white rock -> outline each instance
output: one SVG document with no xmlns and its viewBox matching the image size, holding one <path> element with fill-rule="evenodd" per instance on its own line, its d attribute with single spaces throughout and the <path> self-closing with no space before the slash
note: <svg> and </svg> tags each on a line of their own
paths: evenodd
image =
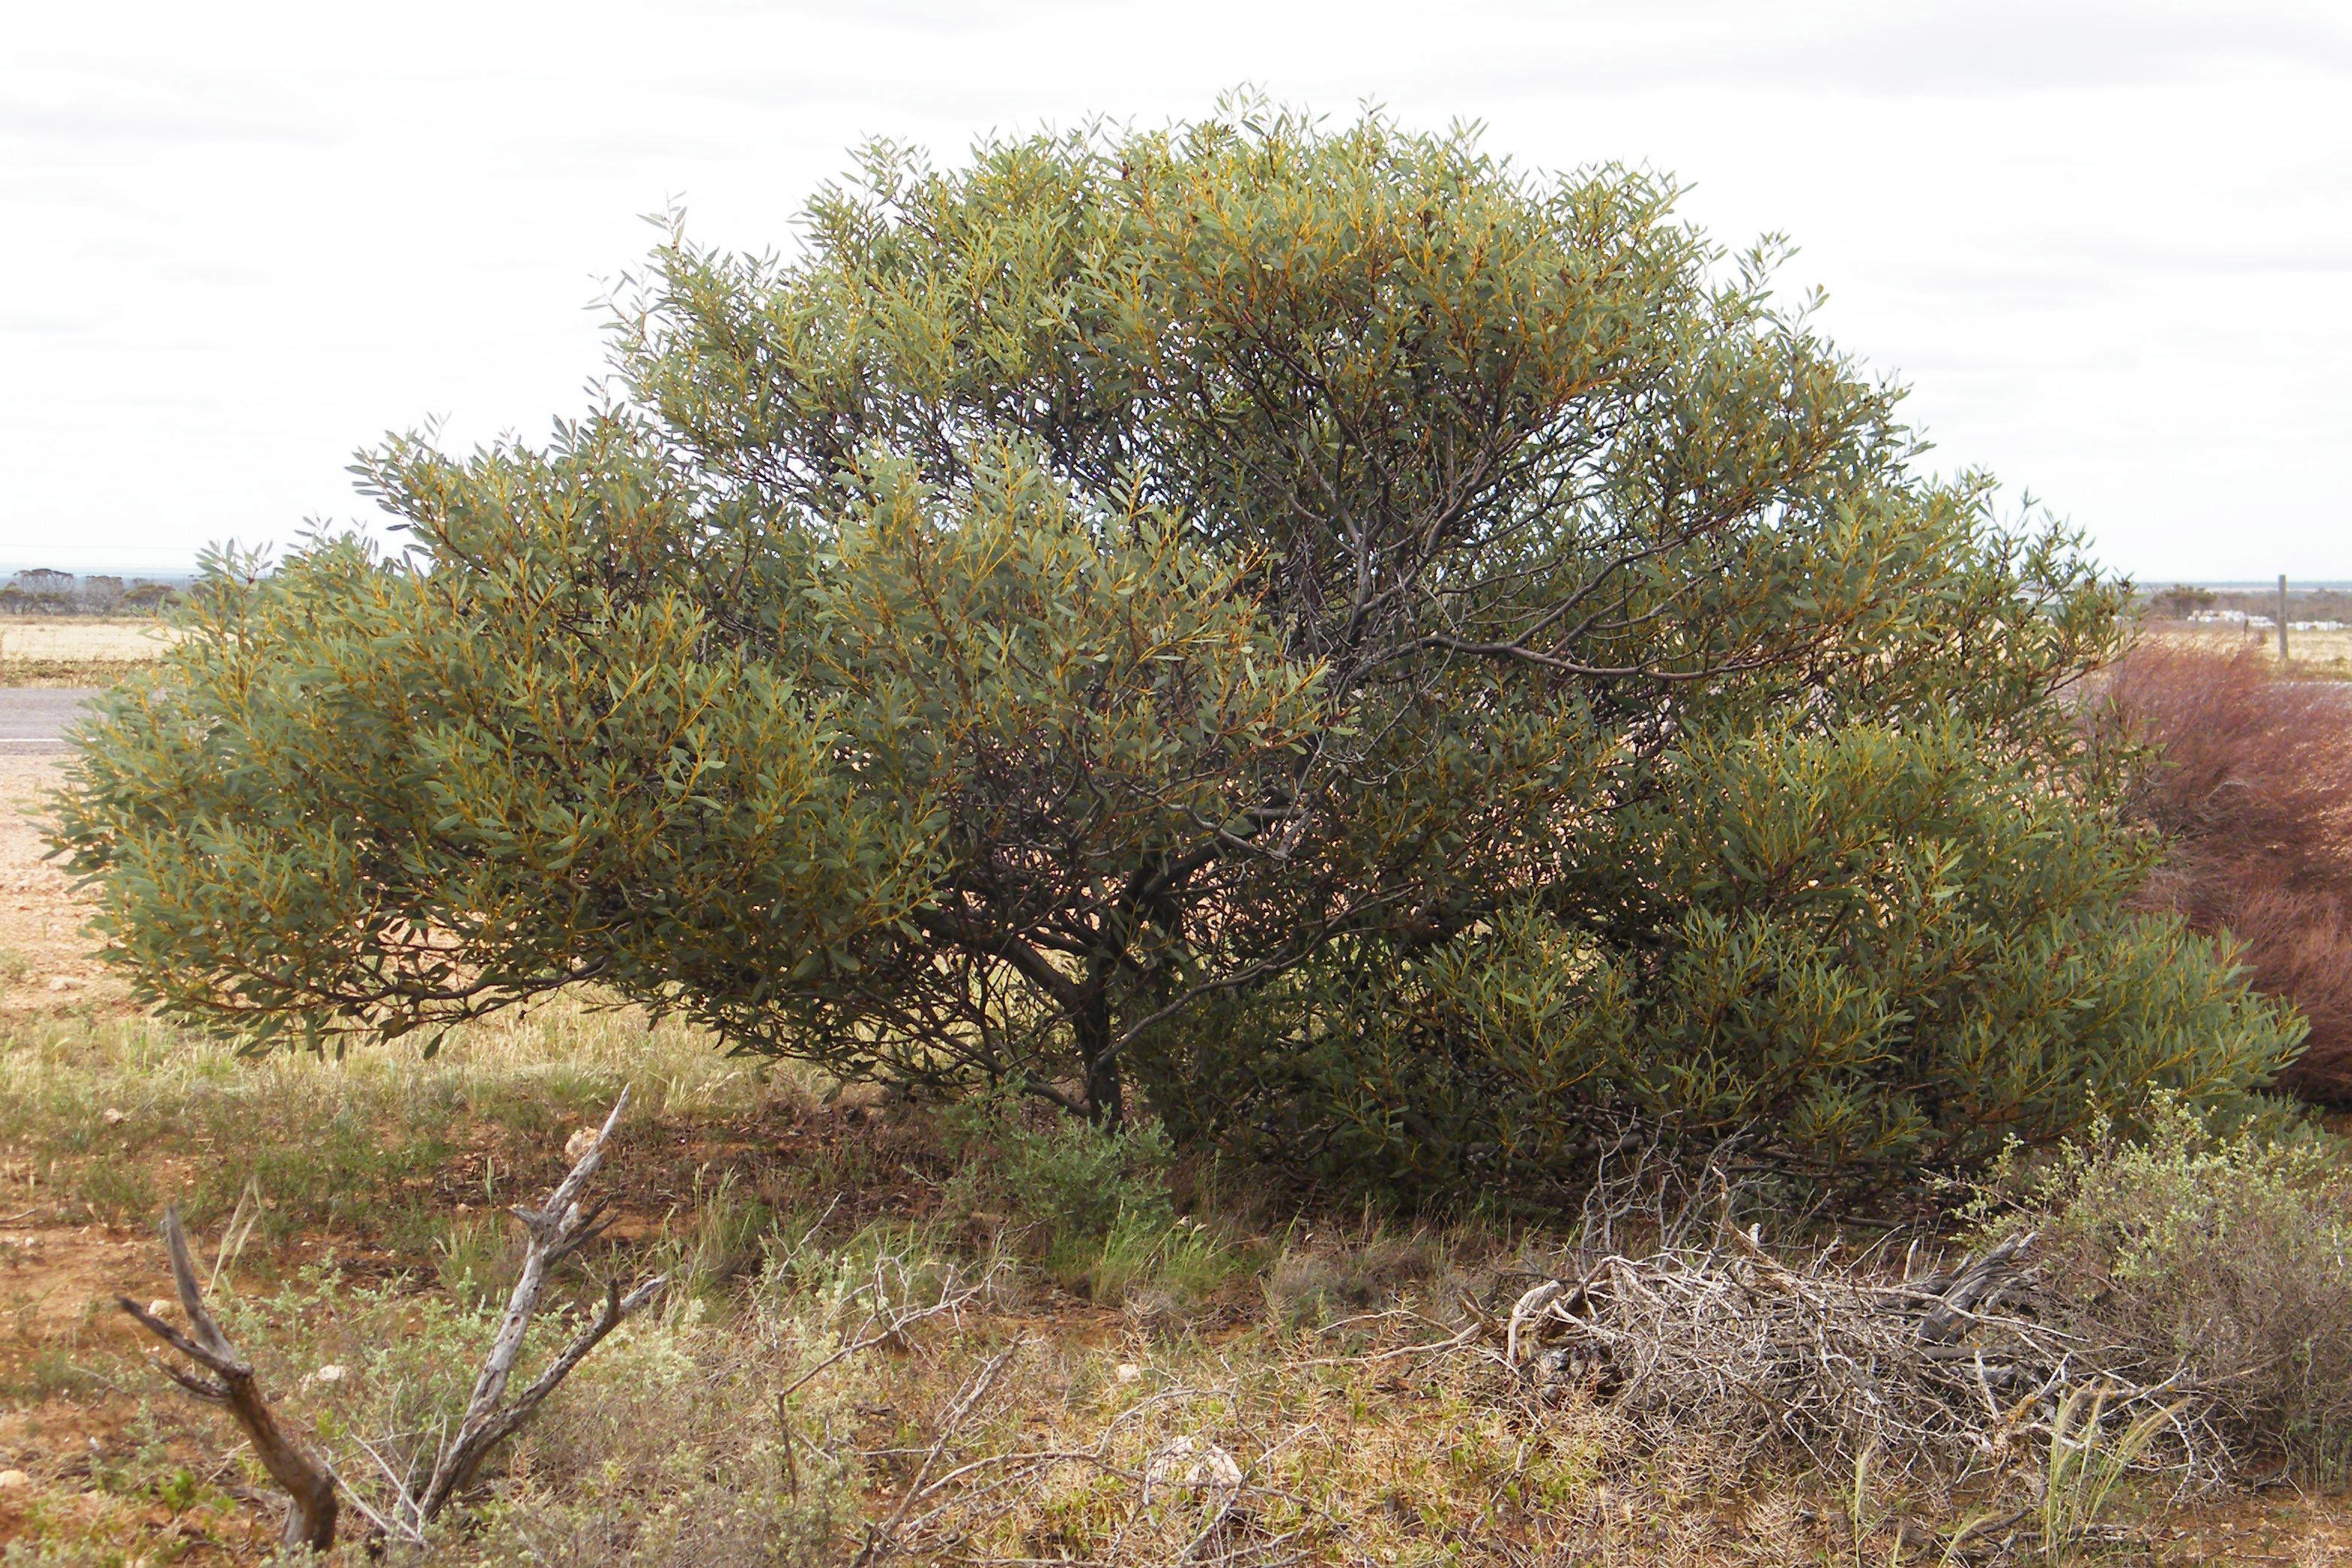
<svg viewBox="0 0 2352 1568">
<path fill-rule="evenodd" d="M 0 1490 L 10 1490 L 30 1487 L 30 1478 L 26 1471 L 19 1469 L 0 1469 Z"/>
<path fill-rule="evenodd" d="M 1243 1479 L 1240 1467 L 1230 1453 L 1216 1444 L 1181 1436 L 1160 1447 L 1148 1460 L 1145 1472 L 1144 1501 L 1148 1507 L 1157 1490 L 1191 1490 L 1202 1494 L 1213 1509 L 1221 1512 L 1236 1498 Z"/>
<path fill-rule="evenodd" d="M 1143 1375 L 1141 1366 L 1131 1363 L 1121 1363 L 1116 1366 L 1114 1375 L 1117 1382 L 1122 1385 L 1132 1384 L 1140 1380 Z"/>
<path fill-rule="evenodd" d="M 164 1317 L 173 1310 L 174 1303 L 165 1299 L 156 1299 L 148 1303 L 147 1310 L 150 1315 L 159 1318 Z"/>
<path fill-rule="evenodd" d="M 598 1129 L 583 1126 L 575 1130 L 567 1140 L 562 1150 L 564 1160 L 575 1165 L 594 1145 Z"/>
<path fill-rule="evenodd" d="M 127 1119 L 127 1113 L 116 1108 L 110 1107 L 103 1110 L 101 1113 L 102 1120 L 109 1125 L 119 1124 Z"/>
<path fill-rule="evenodd" d="M 320 1367 L 314 1375 L 317 1381 L 323 1383 L 331 1383 L 340 1381 L 346 1375 L 346 1370 L 341 1364 L 331 1364 Z"/>
</svg>

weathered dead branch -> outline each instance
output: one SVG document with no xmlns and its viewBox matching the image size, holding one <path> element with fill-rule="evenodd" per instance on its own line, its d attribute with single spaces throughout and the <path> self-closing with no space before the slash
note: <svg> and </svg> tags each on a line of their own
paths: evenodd
<svg viewBox="0 0 2352 1568">
<path fill-rule="evenodd" d="M 162 1227 L 178 1297 L 191 1329 L 184 1333 L 125 1296 L 116 1298 L 122 1310 L 169 1345 L 215 1375 L 217 1382 L 163 1363 L 164 1373 L 199 1398 L 226 1406 L 244 1431 L 266 1470 L 289 1498 L 282 1535 L 283 1544 L 321 1550 L 332 1545 L 338 1515 L 337 1484 L 327 1465 L 285 1434 L 257 1385 L 253 1366 L 237 1353 L 205 1308 L 175 1206 L 168 1207 Z"/>
<path fill-rule="evenodd" d="M 593 1139 L 541 1209 L 512 1208 L 527 1228 L 528 1244 L 522 1268 L 455 1437 L 445 1444 L 424 1490 L 407 1504 L 419 1523 L 431 1519 L 468 1484 L 492 1449 L 525 1424 L 541 1403 L 619 1322 L 643 1307 L 667 1282 L 667 1276 L 655 1276 L 625 1295 L 612 1283 L 596 1317 L 510 1404 L 504 1399 L 513 1365 L 540 1302 L 551 1270 L 604 1231 L 603 1203 L 583 1211 L 577 1198 L 598 1167 L 630 1097 L 625 1089 Z"/>
<path fill-rule="evenodd" d="M 423 1544 L 425 1527 L 467 1488 L 492 1450 L 523 1426 L 548 1397 L 613 1329 L 648 1302 L 667 1281 L 657 1275 L 625 1294 L 611 1284 L 597 1316 L 517 1396 L 506 1398 L 512 1371 L 553 1269 L 604 1231 L 604 1204 L 583 1209 L 578 1197 L 599 1166 L 630 1096 L 625 1090 L 593 1138 L 541 1209 L 513 1208 L 527 1228 L 528 1244 L 522 1269 L 455 1435 L 443 1440 L 424 1488 L 416 1490 L 373 1449 L 361 1444 L 392 1486 L 390 1516 L 373 1507 L 327 1464 L 285 1437 L 255 1384 L 252 1367 L 232 1347 L 205 1308 L 175 1207 L 167 1210 L 163 1228 L 179 1296 L 193 1333 L 183 1333 L 121 1296 L 121 1308 L 160 1338 L 218 1376 L 217 1383 L 165 1365 L 167 1374 L 199 1397 L 226 1406 L 247 1433 L 265 1467 L 291 1500 L 283 1540 L 320 1551 L 334 1543 L 339 1485 L 378 1531 Z"/>
</svg>

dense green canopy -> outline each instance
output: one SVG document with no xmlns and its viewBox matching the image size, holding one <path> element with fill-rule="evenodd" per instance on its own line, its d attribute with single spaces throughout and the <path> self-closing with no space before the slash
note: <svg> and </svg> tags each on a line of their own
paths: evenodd
<svg viewBox="0 0 2352 1568">
<path fill-rule="evenodd" d="M 453 455 L 407 437 L 364 457 L 365 485 L 414 534 L 399 559 L 322 538 L 264 575 L 218 561 L 162 675 L 111 696 L 72 765 L 58 837 L 105 898 L 104 929 L 152 1001 L 259 1040 L 429 1030 L 573 982 L 706 1023 L 732 1045 L 942 1088 L 994 1080 L 1113 1119 L 1136 1082 L 1186 1132 L 1259 1137 L 1291 1157 L 1440 1186 L 1486 1162 L 1539 1174 L 1573 1158 L 1589 1127 L 1633 1113 L 1704 1131 L 1762 1125 L 1783 1158 L 1829 1166 L 2051 1135 L 2163 1085 L 2224 1101 L 2265 1080 L 2294 1035 L 2204 943 L 2120 913 L 2146 859 L 2080 763 L 2061 693 L 2113 649 L 2121 595 L 2061 532 L 1996 529 L 1984 479 L 1928 477 L 1895 401 L 1771 292 L 1772 248 L 1729 259 L 1674 214 L 1671 185 L 1621 168 L 1538 178 L 1454 135 L 1410 135 L 1376 115 L 1337 129 L 1238 103 L 1199 125 L 992 141 L 950 171 L 885 146 L 814 203 L 794 255 L 749 258 L 669 240 L 617 296 L 614 400 L 532 446 Z"/>
</svg>

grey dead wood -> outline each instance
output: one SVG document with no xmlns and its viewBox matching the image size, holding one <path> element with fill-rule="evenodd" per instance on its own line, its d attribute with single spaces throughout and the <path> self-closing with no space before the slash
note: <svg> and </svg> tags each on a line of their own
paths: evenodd
<svg viewBox="0 0 2352 1568">
<path fill-rule="evenodd" d="M 541 1209 L 516 1207 L 511 1210 L 526 1226 L 528 1243 L 523 1266 L 455 1437 L 445 1445 L 414 1510 L 420 1521 L 432 1518 L 469 1484 L 490 1451 L 527 1422 L 543 1401 L 616 1325 L 644 1306 L 667 1282 L 667 1276 L 656 1276 L 624 1295 L 612 1284 L 594 1321 L 510 1403 L 505 1397 L 516 1361 L 551 1269 L 607 1229 L 602 1203 L 583 1210 L 578 1197 L 598 1167 L 630 1097 L 625 1088 L 592 1143 Z"/>
<path fill-rule="evenodd" d="M 1444 1354 L 1483 1338 L 1495 1347 L 1478 1349 L 1545 1394 L 1578 1385 L 1663 1439 L 1705 1428 L 1739 1453 L 1768 1442 L 1790 1442 L 1832 1466 L 1849 1464 L 1865 1448 L 1942 1472 L 2007 1462 L 2051 1430 L 2051 1411 L 2072 1390 L 2094 1382 L 2115 1390 L 2114 1408 L 2167 1412 L 2167 1437 L 2147 1464 L 2193 1479 L 2219 1477 L 2231 1457 L 2183 1369 L 2158 1383 L 2116 1362 L 2112 1353 L 2006 1304 L 2035 1286 L 2029 1233 L 2010 1237 L 1932 1278 L 1886 1281 L 1867 1255 L 1845 1257 L 1833 1245 L 1801 1258 L 1777 1255 L 1755 1229 L 1717 1223 L 1709 1238 L 1685 1214 L 1660 1227 L 1667 1244 L 1637 1256 L 1582 1248 L 1576 1268 L 1527 1288 L 1506 1316 L 1475 1306 L 1460 1335 L 1379 1354 Z"/>
<path fill-rule="evenodd" d="M 1969 1327 L 1972 1309 L 1996 1306 L 2003 1294 L 2022 1277 L 2024 1270 L 2018 1260 L 2035 1238 L 2032 1231 L 2011 1236 L 1983 1254 L 1971 1259 L 1948 1278 L 1939 1277 L 1922 1283 L 1919 1293 L 1932 1301 L 1916 1329 L 1918 1338 L 1931 1343 L 1948 1343 L 1958 1339 Z"/>
<path fill-rule="evenodd" d="M 624 1294 L 612 1284 L 594 1319 L 521 1392 L 508 1399 L 513 1369 L 553 1269 L 608 1228 L 603 1204 L 583 1208 L 579 1197 L 600 1166 L 630 1097 L 625 1090 L 591 1143 L 541 1208 L 513 1207 L 526 1228 L 527 1249 L 519 1278 L 455 1434 L 443 1442 L 423 1490 L 413 1490 L 373 1453 L 394 1488 L 395 1499 L 389 1520 L 353 1493 L 353 1500 L 380 1530 L 422 1543 L 424 1527 L 467 1488 L 495 1448 L 526 1424 L 545 1400 L 617 1325 L 646 1305 L 667 1282 L 658 1275 Z M 120 1306 L 152 1333 L 216 1376 L 217 1383 L 166 1364 L 163 1370 L 198 1397 L 226 1406 L 247 1434 L 268 1472 L 290 1498 L 284 1542 L 322 1551 L 334 1543 L 339 1478 L 329 1465 L 287 1437 L 255 1384 L 253 1369 L 234 1349 L 205 1307 L 175 1207 L 167 1210 L 163 1228 L 180 1300 L 192 1329 L 185 1333 L 122 1296 Z"/>
</svg>

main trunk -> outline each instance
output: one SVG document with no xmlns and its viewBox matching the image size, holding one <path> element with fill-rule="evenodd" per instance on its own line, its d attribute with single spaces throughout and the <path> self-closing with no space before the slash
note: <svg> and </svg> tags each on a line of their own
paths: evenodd
<svg viewBox="0 0 2352 1568">
<path fill-rule="evenodd" d="M 1085 1109 L 1090 1120 L 1097 1126 L 1110 1131 L 1121 1125 L 1123 1114 L 1122 1081 L 1115 1051 L 1107 967 L 1097 967 L 1071 1013 L 1074 1040 L 1084 1079 Z"/>
</svg>

